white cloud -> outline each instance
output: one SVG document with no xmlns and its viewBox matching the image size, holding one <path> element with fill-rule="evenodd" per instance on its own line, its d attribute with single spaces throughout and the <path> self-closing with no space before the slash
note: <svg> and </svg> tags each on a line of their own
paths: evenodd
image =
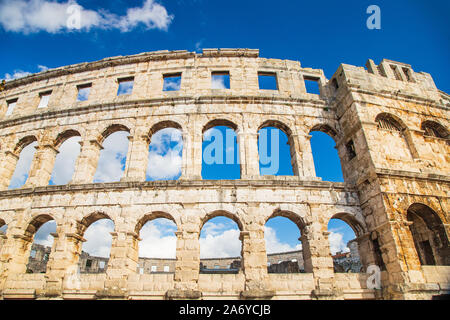
<svg viewBox="0 0 450 320">
<path fill-rule="evenodd" d="M 266 226 L 264 228 L 264 233 L 266 244 L 266 251 L 268 254 L 273 253 L 286 252 L 290 251 L 301 250 L 302 248 L 302 244 L 300 243 L 294 246 L 289 245 L 291 244 L 281 242 L 278 238 L 276 234 L 276 230 L 270 227 Z"/>
<path fill-rule="evenodd" d="M 94 176 L 94 182 L 110 182 L 119 181 L 123 174 L 128 148 L 128 141 L 127 137 L 130 133 L 123 131 L 112 133 L 103 143 L 104 150 L 101 150 L 96 172 Z"/>
<path fill-rule="evenodd" d="M 147 177 L 152 180 L 175 179 L 181 174 L 182 156 L 182 150 L 183 144 L 181 132 L 177 129 L 171 128 L 165 128 L 153 134 L 150 145 L 147 170 Z"/>
<path fill-rule="evenodd" d="M 79 141 L 82 139 L 79 137 L 72 137 L 64 142 L 59 149 L 59 153 L 57 154 L 52 174 L 51 181 L 53 184 L 58 185 L 67 184 L 71 179 L 73 175 L 75 167 L 75 163 L 80 152 L 80 146 Z"/>
<path fill-rule="evenodd" d="M 49 233 L 55 233 L 56 231 L 56 224 L 54 220 L 45 223 L 40 227 L 36 233 L 35 233 L 33 242 L 37 244 L 43 245 L 49 247 L 53 246 L 54 237 Z"/>
<path fill-rule="evenodd" d="M 227 88 L 224 81 L 224 77 L 212 77 L 212 81 L 211 88 L 214 89 L 227 89 Z"/>
<path fill-rule="evenodd" d="M 241 252 L 241 242 L 239 239 L 240 231 L 237 229 L 229 229 L 220 233 L 214 234 L 208 234 L 204 237 L 200 237 L 200 257 L 203 258 L 231 257 L 235 257 L 240 256 Z"/>
<path fill-rule="evenodd" d="M 24 185 L 28 177 L 34 155 L 36 150 L 34 146 L 37 146 L 37 142 L 33 142 L 25 147 L 21 152 L 15 170 L 11 179 L 9 189 L 13 189 L 18 188 Z"/>
<path fill-rule="evenodd" d="M 348 252 L 350 251 L 343 239 L 343 234 L 329 230 L 330 232 L 329 238 L 330 246 L 330 250 L 333 255 L 337 253 L 338 252 Z"/>
<path fill-rule="evenodd" d="M 174 233 L 176 230 L 176 225 L 171 221 L 167 219 L 156 219 L 145 224 L 141 229 L 139 235 L 142 240 L 139 243 L 139 257 L 156 258 L 176 258 L 176 243 L 177 239 Z"/>
<path fill-rule="evenodd" d="M 9 81 L 25 77 L 32 74 L 32 72 L 25 71 L 21 70 L 14 70 L 12 74 L 8 73 L 4 73 L 6 74 L 2 77 L 7 81 Z M 45 66 L 41 65 L 36 66 L 39 70 L 39 72 L 47 71 L 49 68 Z M 0 14 L 1 16 L 1 12 Z"/>
<path fill-rule="evenodd" d="M 170 24 L 173 19 L 173 15 L 169 15 L 165 7 L 153 0 L 145 0 L 141 7 L 129 8 L 127 10 L 126 15 L 120 16 L 109 12 L 103 9 L 96 11 L 85 8 L 81 6 L 74 0 L 70 0 L 63 2 L 59 2 L 47 0 L 18 0 L 14 1 L 2 1 L 0 4 L 0 24 L 6 31 L 21 32 L 26 34 L 44 31 L 50 33 L 58 33 L 70 30 L 79 30 L 88 31 L 92 28 L 109 29 L 118 29 L 123 32 L 127 32 L 141 24 L 148 29 L 154 29 L 167 30 Z"/>
<path fill-rule="evenodd" d="M 112 237 L 110 233 L 114 231 L 114 225 L 112 221 L 108 219 L 102 219 L 93 223 L 88 227 L 83 236 L 87 241 L 83 243 L 82 250 L 93 256 L 102 257 L 109 257 L 112 241 Z"/>
</svg>

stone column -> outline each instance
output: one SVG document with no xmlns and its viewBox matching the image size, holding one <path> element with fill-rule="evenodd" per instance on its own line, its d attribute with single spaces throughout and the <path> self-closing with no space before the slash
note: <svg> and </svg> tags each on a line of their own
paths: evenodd
<svg viewBox="0 0 450 320">
<path fill-rule="evenodd" d="M 138 250 L 139 236 L 133 231 L 129 231 L 119 224 L 115 228 L 119 230 L 115 232 L 111 232 L 112 238 L 112 244 L 106 273 L 105 290 L 96 293 L 97 298 L 126 298 L 127 294 L 128 279 L 128 275 L 135 273 L 138 263 Z"/>
<path fill-rule="evenodd" d="M 36 150 L 29 174 L 29 176 L 25 184 L 25 187 L 47 186 L 50 180 L 56 158 L 56 156 L 59 152 L 52 145 L 48 144 L 43 146 L 35 146 Z"/>
<path fill-rule="evenodd" d="M 192 217 L 186 216 L 185 220 L 180 231 L 175 232 L 177 238 L 176 259 L 174 281 L 174 289 L 167 292 L 165 297 L 168 299 L 198 299 L 201 297 L 201 293 L 198 289 L 198 281 L 200 266 L 200 247 L 199 238 L 198 221 Z"/>
<path fill-rule="evenodd" d="M 260 226 L 257 230 L 241 231 L 240 235 L 240 239 L 242 243 L 242 266 L 245 276 L 245 290 L 241 294 L 241 298 L 248 299 L 269 299 L 275 295 L 275 291 L 268 290 L 267 285 L 268 276 L 267 265 L 267 258 L 265 246 L 264 231 L 263 226 Z"/>
<path fill-rule="evenodd" d="M 259 166 L 258 138 L 258 133 L 241 132 L 237 134 L 238 139 L 237 140 L 239 147 L 239 156 L 241 172 L 241 179 L 256 179 L 260 177 Z"/>
<path fill-rule="evenodd" d="M 101 144 L 96 140 L 90 140 L 88 141 L 83 141 L 79 142 L 81 146 L 81 150 L 75 166 L 75 171 L 71 183 L 73 184 L 77 184 L 92 183 L 95 175 L 100 154 L 100 152 L 103 148 Z"/>
<path fill-rule="evenodd" d="M 146 171 L 148 163 L 148 155 L 149 143 L 150 143 L 148 135 L 141 135 L 137 136 L 128 136 L 129 142 L 130 140 L 126 162 L 126 166 L 124 176 L 120 181 L 145 181 L 146 177 Z"/>
<path fill-rule="evenodd" d="M 315 284 L 315 289 L 312 295 L 317 299 L 331 299 L 336 297 L 339 293 L 335 291 L 334 280 L 334 271 L 333 262 L 329 246 L 329 242 L 328 238 L 329 232 L 322 230 L 322 225 L 318 222 L 314 222 L 305 226 L 301 232 L 302 234 L 301 239 L 303 251 L 305 271 L 309 273 L 313 273 Z"/>
<path fill-rule="evenodd" d="M 288 138 L 288 142 L 290 146 L 291 165 L 292 165 L 293 172 L 295 176 L 304 176 L 303 168 L 302 149 L 299 138 L 297 134 L 291 134 Z"/>
<path fill-rule="evenodd" d="M 9 186 L 16 167 L 17 163 L 19 159 L 19 156 L 9 151 L 5 151 L 2 155 L 1 159 L 0 174 L 0 190 L 6 190 Z"/>
<path fill-rule="evenodd" d="M 79 259 L 82 249 L 82 245 L 85 239 L 78 234 L 76 224 L 69 224 L 61 227 L 60 235 L 56 234 L 52 234 L 54 238 L 54 242 L 52 251 L 47 265 L 47 269 L 46 273 L 47 279 L 45 294 L 46 296 L 51 297 L 61 296 L 65 288 L 66 289 L 73 290 L 80 289 L 80 282 L 78 266 Z"/>
<path fill-rule="evenodd" d="M 182 162 L 182 173 L 180 179 L 190 180 L 197 179 L 202 179 L 202 173 L 201 175 L 202 165 L 202 129 L 197 127 L 196 122 L 191 123 L 188 132 L 183 132 L 183 139 Z"/>
<path fill-rule="evenodd" d="M 316 175 L 314 163 L 311 146 L 310 140 L 312 136 L 310 135 L 304 135 L 300 134 L 295 136 L 292 140 L 296 140 L 299 146 L 300 152 L 298 156 L 301 160 L 301 165 L 298 166 L 299 176 L 309 179 L 320 180 Z M 299 170 L 302 169 L 302 171 Z"/>
</svg>

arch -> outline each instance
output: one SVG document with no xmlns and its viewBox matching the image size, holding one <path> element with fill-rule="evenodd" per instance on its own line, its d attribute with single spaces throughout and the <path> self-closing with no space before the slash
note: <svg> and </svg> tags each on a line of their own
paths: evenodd
<svg viewBox="0 0 450 320">
<path fill-rule="evenodd" d="M 58 134 L 58 135 L 54 141 L 53 145 L 55 148 L 59 148 L 64 142 L 73 137 L 81 137 L 81 135 L 79 132 L 79 131 L 72 129 L 68 129 Z"/>
<path fill-rule="evenodd" d="M 309 131 L 309 134 L 311 134 L 311 132 L 316 131 L 322 132 L 328 135 L 336 142 L 338 139 L 338 131 L 330 125 L 325 123 L 321 123 L 313 125 Z"/>
<path fill-rule="evenodd" d="M 91 213 L 86 216 L 80 221 L 78 225 L 79 229 L 78 231 L 80 235 L 83 235 L 85 231 L 90 225 L 99 220 L 103 219 L 107 219 L 112 220 L 115 226 L 115 222 L 110 216 L 103 212 L 99 211 L 96 211 Z"/>
<path fill-rule="evenodd" d="M 267 127 L 273 127 L 278 129 L 285 133 L 288 138 L 292 135 L 292 130 L 289 128 L 290 127 L 281 121 L 277 120 L 266 120 L 258 127 L 257 132 L 260 132 L 258 131 Z"/>
<path fill-rule="evenodd" d="M 392 114 L 388 113 L 381 113 L 376 116 L 375 121 L 377 123 L 377 127 L 383 129 L 387 129 L 387 130 L 403 132 L 403 130 L 407 129 L 407 127 L 402 120 L 398 117 Z"/>
<path fill-rule="evenodd" d="M 163 120 L 165 121 L 161 121 L 153 125 L 150 129 L 148 134 L 151 139 L 151 137 L 152 135 L 160 130 L 168 128 L 172 128 L 177 129 L 183 132 L 182 126 L 177 122 L 176 121 L 168 120 Z"/>
<path fill-rule="evenodd" d="M 269 220 L 275 217 L 284 217 L 289 219 L 294 223 L 296 224 L 300 231 L 301 233 L 306 225 L 304 218 L 292 211 L 277 209 L 265 220 L 265 224 Z"/>
<path fill-rule="evenodd" d="M 237 215 L 225 210 L 216 210 L 214 211 L 209 213 L 204 216 L 201 220 L 199 231 L 199 238 L 200 236 L 200 232 L 203 228 L 204 224 L 213 218 L 221 216 L 226 217 L 232 220 L 237 224 L 240 231 L 244 231 L 244 227 L 240 219 Z"/>
<path fill-rule="evenodd" d="M 22 138 L 21 138 L 14 148 L 14 154 L 19 155 L 24 148 L 30 144 L 38 141 L 35 135 L 30 135 Z"/>
<path fill-rule="evenodd" d="M 55 220 L 51 215 L 47 214 L 40 214 L 30 219 L 32 220 L 28 223 L 26 228 L 24 232 L 26 236 L 32 238 L 39 228 L 44 224 L 52 220 Z"/>
<path fill-rule="evenodd" d="M 421 126 L 421 130 L 425 131 L 424 135 L 431 136 L 445 139 L 449 139 L 449 133 L 447 129 L 442 125 L 438 122 L 429 120 L 426 120 L 422 122 Z"/>
<path fill-rule="evenodd" d="M 366 228 L 358 221 L 356 217 L 346 212 L 341 212 L 333 215 L 330 219 L 338 219 L 343 221 L 349 225 L 352 229 L 356 236 L 357 237 L 359 237 L 366 233 Z"/>
<path fill-rule="evenodd" d="M 416 250 L 422 265 L 450 265 L 450 251 L 448 235 L 442 221 L 437 213 L 427 205 L 420 203 L 414 203 L 408 207 L 406 215 L 407 220 L 411 222 L 410 226 L 409 226 Z"/>
<path fill-rule="evenodd" d="M 102 144 L 106 138 L 107 138 L 112 134 L 116 132 L 123 131 L 130 133 L 131 131 L 128 127 L 122 124 L 111 124 L 103 131 L 98 139 L 99 143 Z"/>
<path fill-rule="evenodd" d="M 164 218 L 174 222 L 178 230 L 178 226 L 177 222 L 174 217 L 170 214 L 166 212 L 162 211 L 156 211 L 149 213 L 140 218 L 135 227 L 135 233 L 138 234 L 142 228 L 147 222 L 160 218 Z"/>
<path fill-rule="evenodd" d="M 226 119 L 215 119 L 208 122 L 204 125 L 202 130 L 202 134 L 206 132 L 208 130 L 214 127 L 219 126 L 225 126 L 232 129 L 236 132 L 238 131 L 238 125 L 236 125 L 233 121 Z"/>
</svg>

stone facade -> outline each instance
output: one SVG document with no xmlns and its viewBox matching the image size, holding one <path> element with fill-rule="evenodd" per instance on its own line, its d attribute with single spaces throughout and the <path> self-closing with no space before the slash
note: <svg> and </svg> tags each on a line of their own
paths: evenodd
<svg viewBox="0 0 450 320">
<path fill-rule="evenodd" d="M 320 69 L 303 68 L 298 61 L 259 58 L 258 49 L 205 49 L 202 54 L 183 51 L 162 51 L 108 59 L 53 69 L 6 83 L 0 95 L 0 226 L 8 224 L 7 233 L 0 237 L 0 293 L 2 298 L 132 299 L 221 298 L 248 299 L 256 298 L 289 299 L 425 299 L 450 292 L 449 241 L 449 191 L 450 173 L 449 116 L 450 96 L 438 90 L 429 74 L 415 71 L 407 64 L 384 59 L 379 65 L 368 59 L 366 68 L 342 64 L 329 81 Z M 241 271 L 236 274 L 200 274 L 199 236 L 203 223 L 216 216 L 226 216 L 238 223 L 242 245 Z M 170 218 L 177 226 L 177 248 L 174 274 L 141 274 L 137 273 L 139 230 L 146 222 L 159 217 Z M 285 216 L 300 228 L 305 274 L 268 274 L 263 224 L 275 216 Z M 216 125 L 225 125 L 235 130 L 238 137 L 241 175 L 239 180 L 202 180 L 202 132 Z M 363 271 L 373 264 L 381 268 L 381 290 L 369 289 L 367 285 L 368 273 L 351 274 L 335 273 L 329 247 L 327 225 L 331 218 L 343 219 L 355 230 Z M 183 133 L 182 176 L 177 181 L 145 181 L 149 143 L 154 132 L 167 127 L 179 128 Z M 84 232 L 92 223 L 103 218 L 113 219 L 115 227 L 106 273 L 82 274 L 77 272 Z M 294 176 L 260 176 L 257 143 L 259 129 L 270 126 L 279 128 L 288 135 Z M 120 182 L 92 183 L 103 142 L 110 134 L 120 130 L 129 131 L 130 141 L 124 175 Z M 326 182 L 316 177 L 310 142 L 310 131 L 326 132 L 335 140 L 343 171 L 345 183 Z M 48 186 L 58 147 L 71 136 L 81 136 L 81 150 L 71 182 L 61 186 Z M 26 267 L 34 234 L 41 225 L 55 219 L 57 227 L 45 274 L 26 274 Z M 37 142 L 36 151 L 25 187 L 7 190 L 21 151 L 32 142 Z M 230 89 L 211 89 L 211 74 L 218 71 L 230 73 Z M 164 74 L 181 74 L 181 88 L 177 91 L 163 91 Z M 277 90 L 259 90 L 258 73 L 276 75 Z M 118 82 L 133 77 L 132 94 L 117 96 Z M 76 102 L 78 88 L 91 85 L 89 100 Z M 304 79 L 318 82 L 320 94 L 307 93 Z M 52 91 L 47 107 L 38 108 L 41 94 Z"/>
</svg>

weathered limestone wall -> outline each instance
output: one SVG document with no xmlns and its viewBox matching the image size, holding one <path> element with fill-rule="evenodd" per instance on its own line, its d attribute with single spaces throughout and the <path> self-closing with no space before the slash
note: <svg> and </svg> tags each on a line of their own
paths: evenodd
<svg viewBox="0 0 450 320">
<path fill-rule="evenodd" d="M 58 68 L 9 82 L 0 94 L 0 225 L 8 224 L 7 234 L 1 237 L 0 266 L 0 289 L 3 299 L 22 295 L 31 298 L 200 298 L 205 297 L 343 299 L 347 297 L 401 299 L 429 298 L 433 295 L 448 293 L 444 278 L 427 278 L 419 260 L 411 230 L 417 227 L 411 215 L 417 215 L 437 238 L 429 243 L 434 254 L 448 252 L 449 217 L 449 97 L 436 88 L 430 74 L 414 72 L 411 66 L 385 59 L 377 66 L 369 59 L 367 69 L 342 64 L 330 81 L 326 79 L 322 70 L 301 67 L 297 61 L 258 58 L 258 49 L 209 49 L 200 54 L 184 51 L 147 53 Z M 209 219 L 219 215 L 229 217 L 239 225 L 242 244 L 242 273 L 235 275 L 199 275 L 199 236 L 202 225 Z M 139 231 L 145 222 L 159 217 L 171 218 L 177 225 L 177 249 L 174 275 L 137 275 Z M 299 226 L 304 253 L 305 275 L 271 275 L 267 273 L 267 258 L 264 240 L 264 223 L 274 216 L 286 216 Z M 377 295 L 364 285 L 364 274 L 344 276 L 334 273 L 326 226 L 331 218 L 343 219 L 354 229 L 364 270 L 373 263 L 383 268 L 382 293 Z M 215 125 L 226 125 L 235 130 L 240 146 L 241 180 L 208 181 L 201 178 L 202 133 Z M 179 129 L 183 136 L 182 174 L 178 181 L 145 182 L 149 145 L 153 133 L 167 127 Z M 94 222 L 104 217 L 114 221 L 113 243 L 106 274 L 78 275 L 75 270 L 80 257 L 84 231 Z M 277 127 L 288 135 L 294 176 L 260 176 L 257 149 L 258 130 L 268 126 Z M 125 171 L 120 183 L 92 183 L 104 139 L 116 131 L 128 131 L 130 140 Z M 321 130 L 334 138 L 341 161 L 345 183 L 326 182 L 316 177 L 310 142 L 310 131 Z M 30 275 L 30 286 L 23 279 L 34 234 L 42 224 L 55 219 L 57 230 L 45 275 Z M 81 150 L 71 182 L 63 186 L 48 186 L 56 155 L 61 144 L 72 136 L 81 136 Z M 37 142 L 36 152 L 25 187 L 7 191 L 21 151 L 32 142 Z M 211 89 L 211 72 L 226 71 L 230 73 L 230 89 Z M 163 75 L 180 73 L 182 77 L 180 91 L 163 91 Z M 277 90 L 259 90 L 258 72 L 276 74 Z M 117 96 L 119 79 L 134 77 L 132 94 Z M 89 100 L 76 102 L 78 85 L 92 84 Z M 319 83 L 320 95 L 305 92 L 304 79 L 314 79 Z M 40 94 L 52 90 L 48 107 L 38 108 Z M 11 115 L 4 115 L 13 98 L 18 100 Z M 431 120 L 433 130 L 424 125 Z"/>
</svg>

